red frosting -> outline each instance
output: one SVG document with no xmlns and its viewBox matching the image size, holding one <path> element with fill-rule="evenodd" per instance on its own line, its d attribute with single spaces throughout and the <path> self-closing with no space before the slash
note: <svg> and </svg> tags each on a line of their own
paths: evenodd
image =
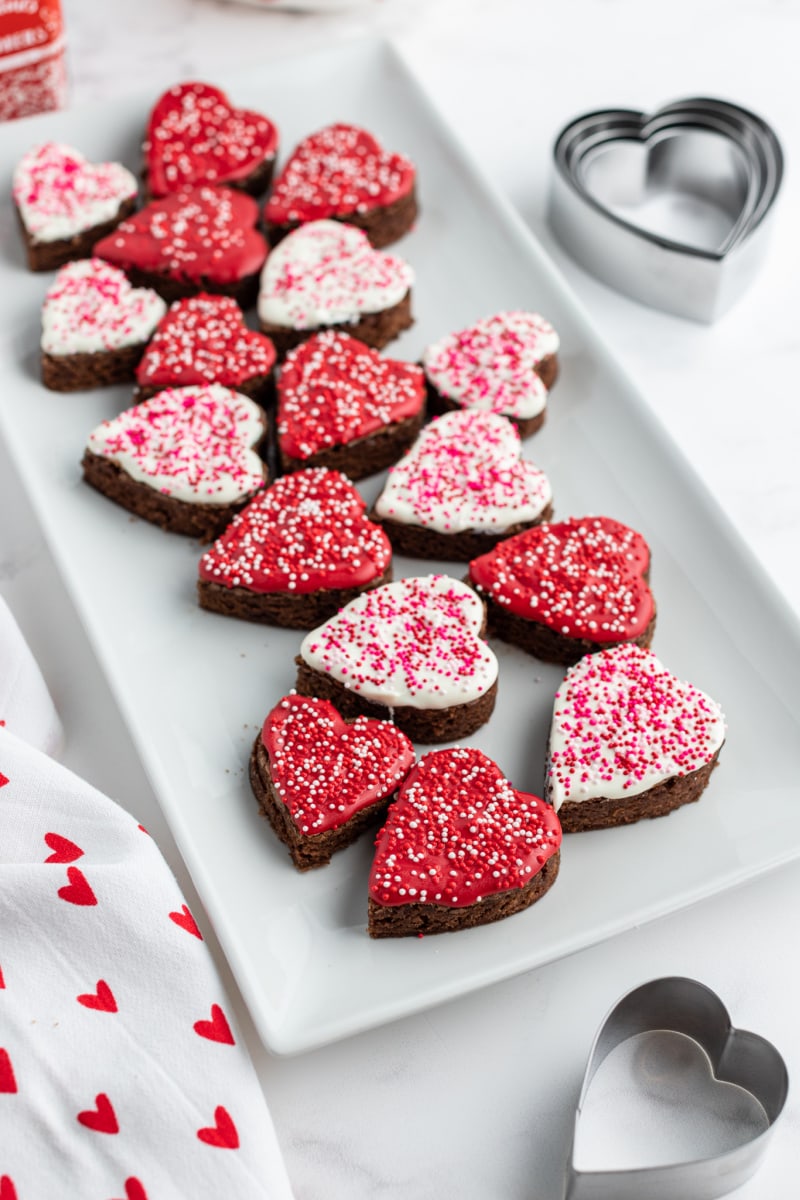
<svg viewBox="0 0 800 1200">
<path fill-rule="evenodd" d="M 261 740 L 268 754 L 273 787 L 298 829 L 305 835 L 318 834 L 342 826 L 360 810 L 388 797 L 395 791 L 416 760 L 412 744 L 391 722 L 358 717 L 354 722 L 345 722 L 329 701 L 290 695 L 280 701 L 265 720 Z"/>
<path fill-rule="evenodd" d="M 470 562 L 469 578 L 477 587 L 514 614 L 540 623 L 567 636 L 611 643 L 639 637 L 654 615 L 654 601 L 645 577 L 651 559 L 648 546 L 641 534 L 610 518 L 589 516 L 541 525 L 503 541 L 494 550 Z"/>
<path fill-rule="evenodd" d="M 525 886 L 561 846 L 561 827 L 554 810 L 538 797 L 514 790 L 493 761 L 476 748 L 456 748 L 427 753 L 407 777 L 376 840 L 376 852 L 369 880 L 369 894 L 376 903 L 386 906 L 421 903 L 458 907 L 470 906 L 485 897 Z"/>
<path fill-rule="evenodd" d="M 415 167 L 403 155 L 387 153 L 370 133 L 355 126 L 339 123 L 327 127 L 303 140 L 297 147 L 278 178 L 265 209 L 265 219 L 271 223 L 305 222 L 365 212 L 388 205 L 408 194 L 414 185 Z"/>
<path fill-rule="evenodd" d="M 270 375 L 277 355 L 269 338 L 246 327 L 242 311 L 231 297 L 202 294 L 175 302 L 160 323 L 137 369 L 136 377 L 139 387 L 184 386 L 216 382 L 233 389 L 252 379 Z"/>
<path fill-rule="evenodd" d="M 391 562 L 391 546 L 383 530 L 365 517 L 365 502 L 344 475 L 334 470 L 317 469 L 298 472 L 280 478 L 235 517 L 230 526 L 200 561 L 200 579 L 225 586 L 244 588 L 253 592 L 305 594 L 324 589 L 340 589 L 364 586 L 382 576 Z"/>
<path fill-rule="evenodd" d="M 281 450 L 292 458 L 304 459 L 330 447 L 347 443 L 375 432 L 387 425 L 414 416 L 420 411 L 425 399 L 424 372 L 415 365 L 384 358 L 347 334 L 328 331 L 312 337 L 288 355 L 281 371 L 278 387 L 278 436 Z"/>
<path fill-rule="evenodd" d="M 226 94 L 220 89 L 201 82 L 188 82 L 172 87 L 160 97 L 152 111 L 147 128 L 144 148 L 148 187 L 152 196 L 160 196 L 199 184 L 217 184 L 244 180 L 265 161 L 273 158 L 277 148 L 278 138 L 276 126 L 262 114 L 232 107 Z"/>
<path fill-rule="evenodd" d="M 203 186 L 186 190 L 151 202 L 95 245 L 94 254 L 126 270 L 133 268 L 183 282 L 221 285 L 235 283 L 258 272 L 267 257 L 267 244 L 255 227 L 258 217 L 258 206 L 251 197 L 231 189 Z"/>
</svg>

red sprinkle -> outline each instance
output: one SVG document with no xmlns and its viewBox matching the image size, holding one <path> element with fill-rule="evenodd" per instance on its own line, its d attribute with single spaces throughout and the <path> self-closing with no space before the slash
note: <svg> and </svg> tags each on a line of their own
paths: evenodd
<svg viewBox="0 0 800 1200">
<path fill-rule="evenodd" d="M 238 514 L 223 535 L 200 560 L 200 578 L 209 582 L 266 593 L 285 591 L 303 595 L 322 589 L 339 589 L 363 586 L 383 575 L 391 561 L 391 546 L 383 530 L 365 517 L 365 503 L 351 483 L 339 471 L 312 469 L 283 476 Z"/>
<path fill-rule="evenodd" d="M 510 538 L 470 563 L 469 578 L 478 588 L 514 614 L 542 624 L 566 636 L 589 639 L 598 643 L 615 642 L 640 636 L 654 614 L 654 600 L 644 577 L 649 566 L 650 551 L 642 535 L 610 517 L 584 517 L 541 525 Z"/>
<path fill-rule="evenodd" d="M 340 827 L 362 809 L 388 797 L 397 789 L 415 761 L 413 745 L 391 722 L 358 717 L 354 722 L 345 722 L 332 704 L 323 700 L 290 695 L 281 700 L 265 719 L 261 740 L 268 754 L 273 787 L 301 832 L 311 836 Z"/>
<path fill-rule="evenodd" d="M 537 797 L 514 789 L 491 759 L 475 748 L 456 748 L 427 753 L 409 775 L 389 811 L 386 823 L 376 839 L 376 852 L 370 875 L 369 894 L 376 903 L 388 906 L 422 903 L 459 907 L 472 905 L 491 895 L 525 886 L 558 849 L 561 842 L 561 826 L 553 809 Z"/>
<path fill-rule="evenodd" d="M 425 400 L 424 374 L 418 366 L 384 358 L 348 334 L 328 331 L 312 337 L 288 355 L 281 371 L 278 386 L 278 436 L 281 450 L 292 458 L 304 459 L 330 447 L 347 443 L 375 432 L 387 425 L 417 415 Z"/>
</svg>

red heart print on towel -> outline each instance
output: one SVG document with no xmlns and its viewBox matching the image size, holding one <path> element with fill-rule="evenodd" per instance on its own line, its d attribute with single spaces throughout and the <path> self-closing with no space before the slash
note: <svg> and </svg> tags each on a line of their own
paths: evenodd
<svg viewBox="0 0 800 1200">
<path fill-rule="evenodd" d="M 87 1008 L 108 1012 L 115 1013 L 118 1009 L 114 995 L 111 989 L 103 979 L 97 981 L 96 993 L 86 993 L 76 996 L 77 1002 Z"/>
<path fill-rule="evenodd" d="M 14 1072 L 8 1052 L 4 1049 L 0 1049 L 0 1093 L 16 1093 L 18 1089 Z"/>
<path fill-rule="evenodd" d="M 54 832 L 49 832 L 44 835 L 44 839 L 47 845 L 53 852 L 44 861 L 48 863 L 72 863 L 84 855 L 84 851 L 72 841 Z"/>
<path fill-rule="evenodd" d="M 138 1178 L 134 1177 L 129 1177 L 125 1182 L 125 1200 L 148 1200 L 147 1193 Z M 1 1193 L 0 1200 L 3 1200 Z"/>
<path fill-rule="evenodd" d="M 4 1174 L 0 1179 L 0 1200 L 18 1200 L 17 1192 L 14 1184 L 11 1178 Z"/>
<path fill-rule="evenodd" d="M 170 912 L 169 917 L 174 923 L 202 941 L 202 935 L 185 903 L 180 912 Z"/>
<path fill-rule="evenodd" d="M 10 782 L 8 778 L 0 771 L 0 787 L 4 786 Z M 5 724 L 5 721 L 0 724 Z"/>
<path fill-rule="evenodd" d="M 92 906 L 97 904 L 96 896 L 81 870 L 75 867 L 67 867 L 67 874 L 69 883 L 58 889 L 58 896 L 69 903 L 81 906 Z"/>
<path fill-rule="evenodd" d="M 235 1149 L 239 1147 L 239 1139 L 236 1127 L 224 1106 L 218 1106 L 215 1110 L 215 1126 L 202 1128 L 197 1131 L 197 1137 L 206 1144 L 217 1147 Z"/>
<path fill-rule="evenodd" d="M 211 1006 L 211 1020 L 199 1020 L 193 1024 L 193 1028 L 198 1035 L 209 1040 L 234 1045 L 235 1041 L 226 1018 L 222 1009 L 219 1005 L 215 1004 Z"/>
<path fill-rule="evenodd" d="M 78 1113 L 77 1118 L 80 1123 L 92 1130 L 108 1134 L 115 1134 L 119 1132 L 119 1127 L 114 1109 L 105 1093 L 101 1093 L 96 1096 L 95 1102 L 96 1108 Z"/>
<path fill-rule="evenodd" d="M 5 987 L 5 983 L 2 968 L 0 968 L 0 989 L 4 989 Z"/>
<path fill-rule="evenodd" d="M 268 118 L 256 112 L 233 107 L 224 91 L 207 83 L 192 81 L 173 86 L 160 97 L 150 115 L 144 144 L 147 181 L 151 194 L 158 196 L 192 184 L 201 183 L 218 184 L 246 180 L 261 164 L 274 158 L 278 141 L 277 128 Z"/>
</svg>

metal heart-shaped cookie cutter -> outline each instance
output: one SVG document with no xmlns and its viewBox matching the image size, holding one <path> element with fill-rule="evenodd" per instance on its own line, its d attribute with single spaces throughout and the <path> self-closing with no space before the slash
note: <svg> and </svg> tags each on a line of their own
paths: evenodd
<svg viewBox="0 0 800 1200">
<path fill-rule="evenodd" d="M 735 1029 L 721 1000 L 706 986 L 689 978 L 668 977 L 649 982 L 624 995 L 607 1016 L 596 1037 L 590 1055 L 576 1112 L 573 1147 L 565 1183 L 565 1200 L 697 1200 L 712 1200 L 740 1186 L 752 1175 L 764 1155 L 774 1124 L 783 1110 L 788 1091 L 788 1075 L 784 1060 L 772 1044 L 752 1032 Z M 754 1097 L 763 1108 L 768 1121 L 767 1128 L 747 1142 L 715 1156 L 667 1165 L 626 1170 L 580 1171 L 574 1167 L 575 1136 L 590 1086 L 599 1066 L 616 1046 L 639 1034 L 663 1031 L 683 1034 L 699 1045 L 708 1057 L 715 1080 L 736 1085 Z"/>
<path fill-rule="evenodd" d="M 624 293 L 651 306 L 709 323 L 728 309 L 746 289 L 763 259 L 773 206 L 783 178 L 783 154 L 773 129 L 757 115 L 727 101 L 694 97 L 672 103 L 649 115 L 632 109 L 600 110 L 572 120 L 556 138 L 548 219 L 561 244 L 585 269 Z M 711 248 L 689 245 L 633 224 L 612 207 L 629 212 L 641 202 L 661 193 L 675 193 L 717 212 L 725 227 Z"/>
</svg>

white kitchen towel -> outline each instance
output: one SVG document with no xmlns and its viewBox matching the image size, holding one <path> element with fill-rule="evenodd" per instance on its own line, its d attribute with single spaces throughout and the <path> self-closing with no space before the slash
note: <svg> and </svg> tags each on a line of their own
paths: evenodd
<svg viewBox="0 0 800 1200">
<path fill-rule="evenodd" d="M 21 738 L 48 754 L 57 754 L 63 742 L 63 730 L 50 694 L 36 662 L 6 602 L 0 596 L 0 723 Z M 5 1199 L 0 1192 L 0 1200 Z"/>
<path fill-rule="evenodd" d="M 267 1106 L 211 955 L 170 871 L 147 831 L 111 800 L 6 729 L 0 727 L 0 1200 L 205 1200 L 291 1200 L 291 1192 Z"/>
</svg>

